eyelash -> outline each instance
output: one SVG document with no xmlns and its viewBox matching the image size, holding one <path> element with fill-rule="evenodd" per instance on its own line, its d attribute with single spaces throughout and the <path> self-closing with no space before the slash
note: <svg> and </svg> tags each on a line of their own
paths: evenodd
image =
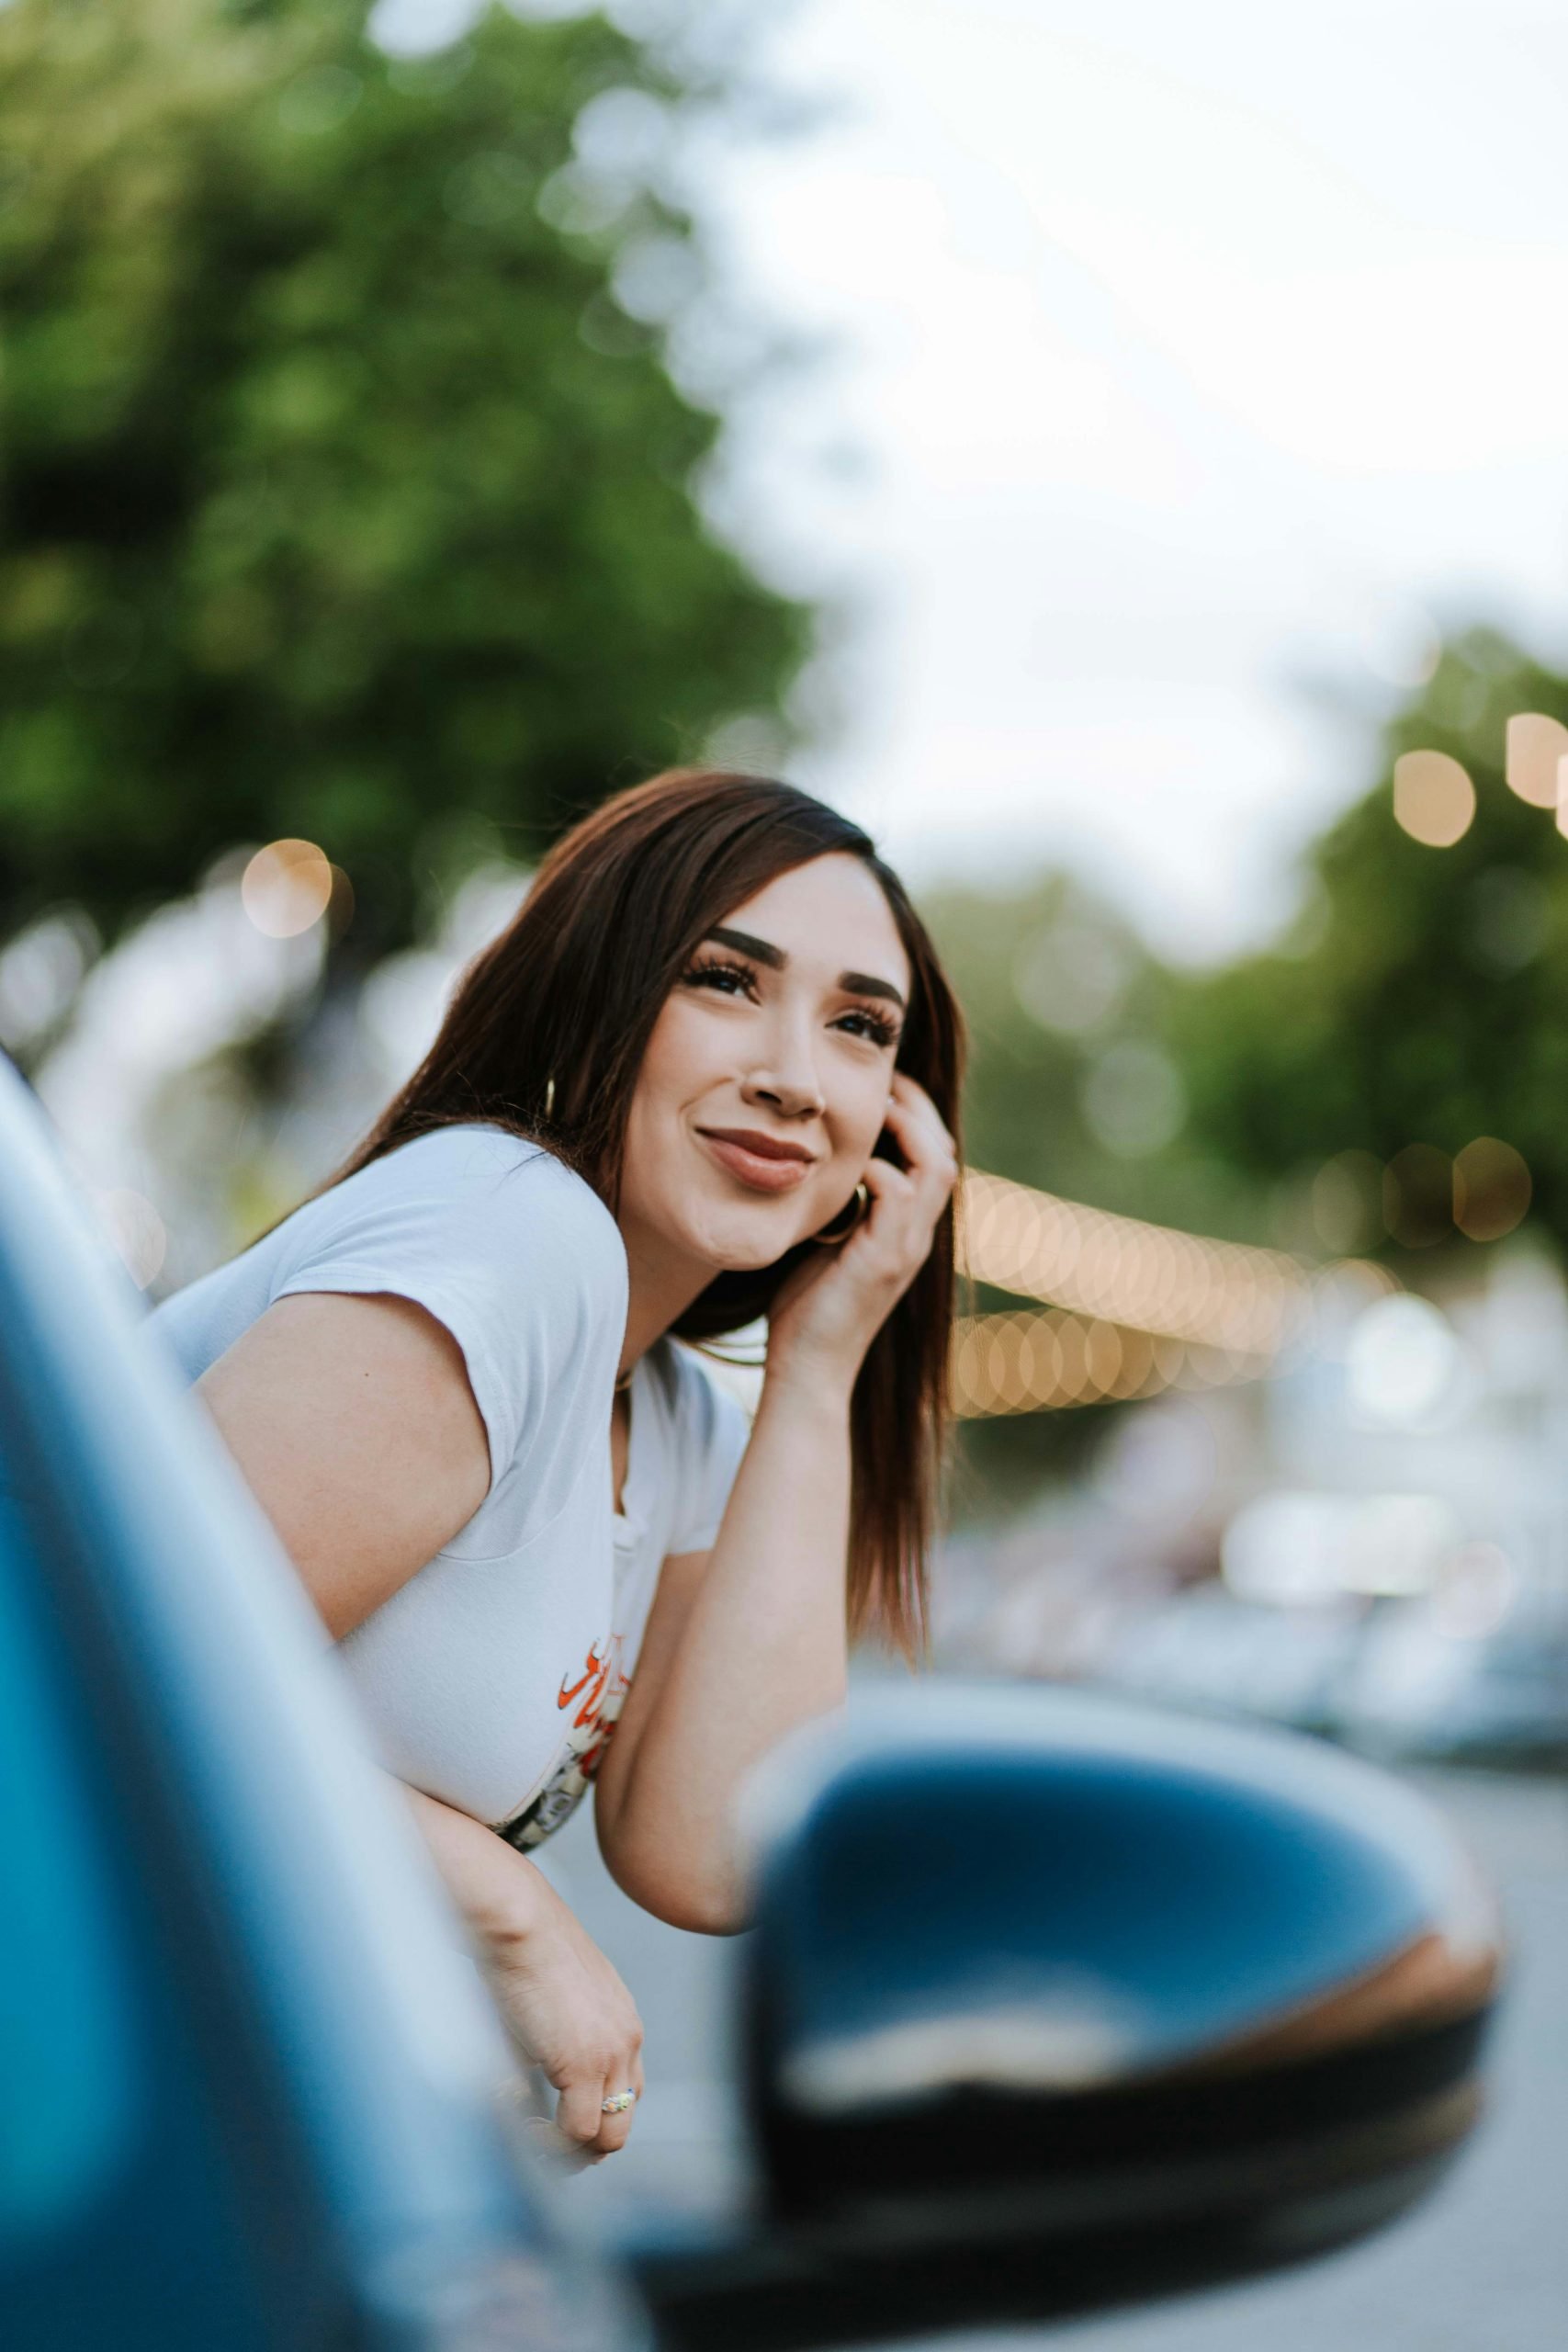
<svg viewBox="0 0 1568 2352">
<path fill-rule="evenodd" d="M 716 980 L 728 977 L 740 981 L 742 992 L 754 1001 L 757 995 L 757 977 L 752 967 L 741 962 L 715 959 L 693 964 L 682 977 L 682 984 L 692 988 L 713 987 Z M 866 1025 L 861 1034 L 882 1048 L 892 1048 L 898 1043 L 899 1028 L 890 1017 L 870 1008 L 858 1007 L 841 1019 L 861 1021 Z M 731 994 L 728 989 L 719 989 L 717 993 Z"/>
</svg>

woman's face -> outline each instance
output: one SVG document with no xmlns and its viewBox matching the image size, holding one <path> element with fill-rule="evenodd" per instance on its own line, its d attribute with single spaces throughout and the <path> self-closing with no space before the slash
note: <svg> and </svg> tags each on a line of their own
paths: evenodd
<svg viewBox="0 0 1568 2352">
<path fill-rule="evenodd" d="M 629 1115 L 619 1216 L 629 1248 L 691 1260 L 712 1270 L 762 1268 L 828 1222 L 846 1205 L 884 1126 L 900 1030 L 910 989 L 910 965 L 877 878 L 856 855 L 833 852 L 780 876 L 725 916 L 696 950 L 658 1016 L 638 1076 Z"/>
</svg>

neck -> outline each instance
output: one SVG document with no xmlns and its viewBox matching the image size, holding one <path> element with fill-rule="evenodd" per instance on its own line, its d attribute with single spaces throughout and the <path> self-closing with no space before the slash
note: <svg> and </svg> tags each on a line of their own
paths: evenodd
<svg viewBox="0 0 1568 2352">
<path fill-rule="evenodd" d="M 622 1236 L 628 1259 L 628 1311 L 617 1374 L 624 1375 L 659 1338 L 664 1334 L 707 1285 L 716 1271 L 710 1263 L 671 1251 L 668 1246 L 623 1223 Z"/>
</svg>

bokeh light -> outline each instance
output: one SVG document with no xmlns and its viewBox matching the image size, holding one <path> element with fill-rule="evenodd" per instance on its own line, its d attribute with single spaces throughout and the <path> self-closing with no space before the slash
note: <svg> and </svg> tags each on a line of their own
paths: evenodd
<svg viewBox="0 0 1568 2352">
<path fill-rule="evenodd" d="M 1483 1641 L 1499 1630 L 1511 1613 L 1518 1596 L 1520 1581 L 1517 1570 L 1510 1557 L 1495 1543 L 1478 1542 L 1466 1544 L 1450 1559 L 1434 1600 L 1434 1618 L 1439 1631 L 1451 1639 Z"/>
<path fill-rule="evenodd" d="M 1312 1490 L 1269 1491 L 1245 1505 L 1231 1521 L 1222 1543 L 1222 1572 L 1226 1584 L 1238 1599 L 1276 1607 L 1324 1608 L 1348 1597 L 1412 1599 L 1440 1589 L 1463 1553 L 1463 1531 L 1455 1510 L 1442 1498 L 1424 1491 L 1356 1495 Z"/>
<path fill-rule="evenodd" d="M 272 938 L 295 937 L 310 929 L 325 914 L 333 899 L 335 870 L 318 845 L 302 839 L 280 839 L 255 853 L 245 867 L 241 883 L 241 899 L 246 914 L 258 931 Z"/>
<path fill-rule="evenodd" d="M 1344 1553 L 1344 1498 L 1316 1492 L 1286 1490 L 1262 1494 L 1245 1505 L 1230 1520 L 1222 1541 L 1221 1567 L 1224 1583 L 1239 1600 L 1279 1607 L 1319 1607 L 1337 1598 L 1341 1590 L 1339 1570 Z"/>
<path fill-rule="evenodd" d="M 1460 762 L 1442 752 L 1424 749 L 1403 754 L 1395 763 L 1393 772 L 1393 812 L 1397 822 L 1408 835 L 1427 847 L 1443 848 L 1455 844 L 1469 829 L 1476 810 L 1476 795 L 1471 777 Z"/>
<path fill-rule="evenodd" d="M 959 1418 L 978 1418 L 1151 1398 L 1172 1387 L 1200 1390 L 1257 1379 L 1267 1367 L 1268 1356 L 1189 1342 L 1055 1307 L 1038 1311 L 1008 1311 L 959 1317 L 955 1327 L 951 1402 Z"/>
<path fill-rule="evenodd" d="M 1156 1363 L 1154 1342 L 1146 1333 L 1123 1331 L 1101 1320 L 1055 1309 L 1040 1312 L 1008 1312 L 959 1318 L 955 1332 L 952 1388 L 953 1408 L 962 1419 L 1053 1409 L 1154 1394 L 1170 1383 Z"/>
<path fill-rule="evenodd" d="M 978 1170 L 965 1178 L 960 1228 L 962 1269 L 972 1279 L 1066 1308 L 1082 1317 L 1259 1362 L 1276 1353 L 1304 1317 L 1310 1298 L 1303 1269 L 1282 1252 L 1206 1238 L 1091 1208 Z"/>
<path fill-rule="evenodd" d="M 1529 1168 L 1522 1156 L 1511 1146 L 1497 1138 L 1483 1136 L 1458 1153 L 1453 1164 L 1453 1214 L 1455 1225 L 1471 1239 L 1486 1242 L 1501 1238 L 1519 1226 L 1529 1206 L 1532 1187 Z"/>
<path fill-rule="evenodd" d="M 1503 865 L 1486 869 L 1474 879 L 1467 893 L 1465 948 L 1481 969 L 1489 976 L 1506 977 L 1525 968 L 1541 954 L 1550 932 L 1551 895 L 1541 876 L 1521 867 Z M 1559 824 L 1563 814 L 1559 805 Z"/>
<path fill-rule="evenodd" d="M 1187 1116 L 1186 1092 L 1179 1075 L 1168 1055 L 1154 1040 L 1127 1038 L 1113 1044 L 1089 1067 L 1080 1099 L 1087 1125 L 1104 1148 L 1121 1159 L 1141 1159 L 1163 1149 L 1179 1133 Z"/>
<path fill-rule="evenodd" d="M 10 1052 L 25 1048 L 45 1035 L 68 1011 L 100 945 L 95 927 L 79 910 L 68 909 L 42 919 L 23 931 L 0 951 L 0 1046 Z"/>
<path fill-rule="evenodd" d="M 1339 1575 L 1345 1589 L 1369 1597 L 1412 1598 L 1432 1590 L 1461 1547 L 1463 1532 L 1452 1506 L 1437 1495 L 1427 1493 L 1392 1493 L 1358 1498 L 1352 1508 Z"/>
<path fill-rule="evenodd" d="M 1350 1256 L 1372 1245 L 1382 1225 L 1382 1167 L 1373 1155 L 1363 1150 L 1352 1149 L 1339 1153 L 1325 1162 L 1314 1180 L 1310 1197 L 1313 1227 L 1324 1247 L 1336 1257 Z"/>
<path fill-rule="evenodd" d="M 1039 1026 L 1068 1035 L 1086 1035 L 1111 1020 L 1134 978 L 1134 962 L 1125 945 L 1102 926 L 1070 918 L 1048 924 L 1026 938 L 1016 955 L 1012 974 L 1014 991 L 1020 1005 Z"/>
<path fill-rule="evenodd" d="M 1426 1143 L 1414 1142 L 1394 1155 L 1382 1171 L 1383 1219 L 1389 1235 L 1406 1249 L 1432 1248 L 1449 1237 L 1453 1227 L 1454 1176 L 1449 1156 Z"/>
<path fill-rule="evenodd" d="M 1346 1355 L 1349 1399 L 1362 1419 L 1382 1426 L 1416 1430 L 1427 1425 L 1454 1394 L 1463 1367 L 1458 1337 L 1443 1313 L 1429 1302 L 1405 1294 L 1377 1300 L 1359 1317 L 1349 1336 Z"/>
<path fill-rule="evenodd" d="M 1533 805 L 1555 809 L 1559 803 L 1559 763 L 1568 752 L 1568 730 L 1560 720 L 1545 713 L 1517 713 L 1508 718 L 1506 732 L 1505 775 L 1508 786 L 1521 798 Z"/>
</svg>

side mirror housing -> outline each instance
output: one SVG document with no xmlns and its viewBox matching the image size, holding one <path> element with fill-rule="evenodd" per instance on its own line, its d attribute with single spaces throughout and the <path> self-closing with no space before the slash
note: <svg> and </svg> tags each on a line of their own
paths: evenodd
<svg viewBox="0 0 1568 2352">
<path fill-rule="evenodd" d="M 670 2340 L 694 2346 L 745 2341 L 753 2352 L 879 2339 L 987 2320 L 1032 2321 L 1231 2278 L 1330 2248 L 1388 2221 L 1421 2196 L 1463 2142 L 1479 2107 L 1478 2054 L 1500 1972 L 1495 1917 L 1484 1889 L 1438 1815 L 1386 1774 L 1308 1740 L 1154 1713 L 1079 1692 L 987 1685 L 897 1692 L 785 1745 L 759 1782 L 756 1923 L 745 1989 L 750 2103 L 767 2181 L 771 2226 L 751 2245 L 652 2282 Z"/>
</svg>

